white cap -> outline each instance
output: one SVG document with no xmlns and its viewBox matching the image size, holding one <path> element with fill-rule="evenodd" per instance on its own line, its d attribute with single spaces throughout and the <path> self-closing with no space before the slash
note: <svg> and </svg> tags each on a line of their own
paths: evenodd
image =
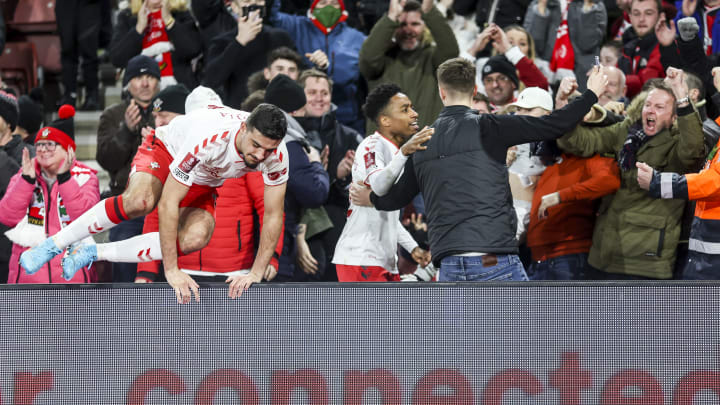
<svg viewBox="0 0 720 405">
<path fill-rule="evenodd" d="M 209 105 L 223 106 L 222 100 L 220 98 L 212 89 L 202 86 L 198 86 L 187 96 L 185 103 L 185 112 L 188 114 L 198 109 L 207 107 Z"/>
<path fill-rule="evenodd" d="M 553 99 L 549 92 L 538 87 L 531 87 L 523 90 L 519 95 L 516 101 L 509 105 L 521 108 L 530 109 L 538 107 L 551 112 L 553 111 Z"/>
</svg>

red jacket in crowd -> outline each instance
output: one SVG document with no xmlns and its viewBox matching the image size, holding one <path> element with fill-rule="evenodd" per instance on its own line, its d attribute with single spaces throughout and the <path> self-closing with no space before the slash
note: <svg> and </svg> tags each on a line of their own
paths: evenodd
<svg viewBox="0 0 720 405">
<path fill-rule="evenodd" d="M 623 36 L 623 45 L 622 54 L 618 62 L 618 68 L 626 74 L 627 97 L 632 98 L 640 92 L 643 85 L 647 80 L 654 78 L 661 78 L 665 77 L 665 72 L 661 60 L 661 56 L 657 39 L 654 33 L 649 34 L 642 38 L 638 37 L 633 30 L 627 30 Z"/>
</svg>

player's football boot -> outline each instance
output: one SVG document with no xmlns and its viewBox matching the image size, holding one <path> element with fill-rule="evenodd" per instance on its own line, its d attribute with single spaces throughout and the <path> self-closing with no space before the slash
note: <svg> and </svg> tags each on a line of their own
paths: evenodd
<svg viewBox="0 0 720 405">
<path fill-rule="evenodd" d="M 19 260 L 19 264 L 23 267 L 28 275 L 31 275 L 35 273 L 44 265 L 57 255 L 63 252 L 53 242 L 52 238 L 48 238 L 37 246 L 22 253 Z"/>
<path fill-rule="evenodd" d="M 80 244 L 72 247 L 68 255 L 62 259 L 63 277 L 64 279 L 69 281 L 75 276 L 76 272 L 85 267 L 90 265 L 97 260 L 97 249 L 95 244 Z"/>
</svg>

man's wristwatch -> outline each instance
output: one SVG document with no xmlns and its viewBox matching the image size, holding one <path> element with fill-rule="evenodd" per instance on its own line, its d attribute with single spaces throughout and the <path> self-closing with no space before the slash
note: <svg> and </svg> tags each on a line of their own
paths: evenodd
<svg viewBox="0 0 720 405">
<path fill-rule="evenodd" d="M 676 104 L 679 105 L 689 103 L 689 96 L 684 96 L 686 97 L 677 100 Z"/>
</svg>

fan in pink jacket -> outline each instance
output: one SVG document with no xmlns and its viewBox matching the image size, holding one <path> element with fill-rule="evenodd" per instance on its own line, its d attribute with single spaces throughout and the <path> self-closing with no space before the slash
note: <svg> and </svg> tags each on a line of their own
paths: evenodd
<svg viewBox="0 0 720 405">
<path fill-rule="evenodd" d="M 70 105 L 63 105 L 59 111 L 59 119 L 38 131 L 35 139 L 36 157 L 31 159 L 27 150 L 23 150 L 22 169 L 12 177 L 5 194 L 0 203 L 0 222 L 13 228 L 5 234 L 14 243 L 10 260 L 8 283 L 80 283 L 97 281 L 94 269 L 84 269 L 76 273 L 72 279 L 66 281 L 62 276 L 61 260 L 63 256 L 59 255 L 52 260 L 39 271 L 29 276 L 18 263 L 21 252 L 40 243 L 49 236 L 56 233 L 99 201 L 99 185 L 95 170 L 75 160 L 74 124 L 73 119 L 75 111 Z M 84 242 L 95 243 L 90 240 Z"/>
</svg>

